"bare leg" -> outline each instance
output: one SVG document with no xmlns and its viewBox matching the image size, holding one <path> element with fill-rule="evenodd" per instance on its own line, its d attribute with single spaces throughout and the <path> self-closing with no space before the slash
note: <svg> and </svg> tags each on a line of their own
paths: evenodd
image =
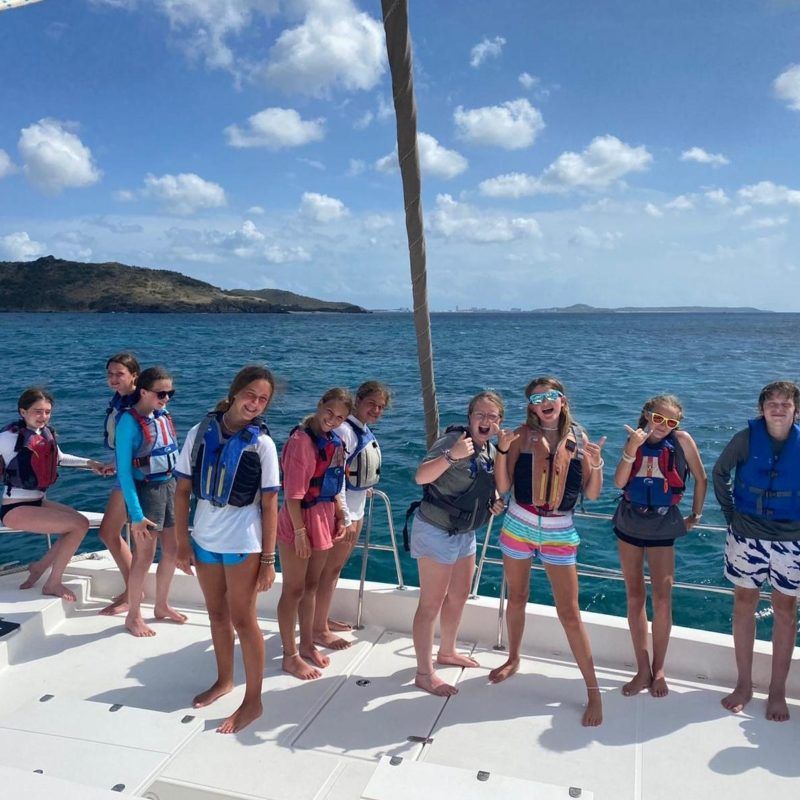
<svg viewBox="0 0 800 800">
<path fill-rule="evenodd" d="M 283 650 L 282 670 L 302 680 L 311 680 L 321 677 L 321 672 L 302 658 L 298 651 L 296 637 L 296 628 L 299 605 L 305 591 L 305 581 L 309 560 L 298 557 L 292 544 L 285 544 L 279 541 L 280 558 L 282 577 L 282 590 L 277 609 L 278 621 Z"/>
<path fill-rule="evenodd" d="M 674 547 L 665 547 L 647 548 L 648 563 L 651 580 L 653 611 L 652 633 L 653 639 L 652 681 L 650 692 L 653 697 L 665 697 L 669 691 L 664 670 L 665 660 L 672 627 L 672 588 L 674 581 Z"/>
<path fill-rule="evenodd" d="M 135 637 L 149 637 L 155 635 L 155 631 L 146 624 L 141 614 L 141 601 L 145 578 L 154 559 L 157 542 L 157 533 L 150 532 L 134 536 L 135 549 L 128 583 L 128 603 L 129 609 L 125 621 L 125 626 Z"/>
<path fill-rule="evenodd" d="M 733 633 L 737 673 L 737 683 L 734 691 L 721 700 L 722 705 L 731 712 L 740 713 L 752 697 L 752 669 L 756 624 L 754 616 L 759 601 L 759 590 L 736 586 L 734 597 Z"/>
<path fill-rule="evenodd" d="M 7 513 L 5 519 L 7 526 L 35 533 L 48 534 L 58 534 L 60 538 L 57 544 L 38 561 L 30 565 L 30 576 L 19 588 L 32 588 L 49 566 L 51 572 L 42 589 L 42 594 L 57 596 L 69 601 L 75 601 L 76 597 L 72 591 L 63 585 L 62 581 L 64 570 L 88 531 L 88 520 L 82 515 L 68 506 L 45 500 L 41 507 L 29 506 L 20 506 Z"/>
<path fill-rule="evenodd" d="M 161 558 L 157 568 L 156 577 L 156 594 L 154 610 L 154 615 L 157 620 L 168 620 L 182 625 L 188 619 L 186 615 L 179 612 L 168 605 L 168 597 L 177 559 L 177 543 L 175 527 L 164 528 L 159 535 L 159 540 L 161 547 Z"/>
<path fill-rule="evenodd" d="M 335 649 L 343 649 L 350 646 L 351 642 L 333 634 L 328 617 L 333 598 L 333 594 L 342 569 L 347 562 L 355 546 L 355 542 L 347 543 L 342 541 L 335 544 L 327 553 L 327 559 L 320 576 L 317 590 L 314 623 L 314 642 L 319 645 Z M 356 524 L 359 533 L 364 520 L 359 520 Z"/>
<path fill-rule="evenodd" d="M 474 658 L 456 652 L 456 643 L 458 631 L 465 606 L 468 598 L 475 566 L 475 558 L 474 554 L 458 560 L 453 566 L 447 592 L 443 602 L 440 614 L 440 646 L 436 660 L 437 664 L 458 666 L 466 668 L 480 666 Z"/>
<path fill-rule="evenodd" d="M 767 702 L 766 715 L 767 720 L 781 722 L 788 721 L 789 715 L 785 688 L 795 642 L 797 623 L 797 598 L 773 589 L 772 596 L 772 603 L 774 611 L 772 644 L 773 648 L 771 678 Z"/>
<path fill-rule="evenodd" d="M 125 584 L 124 592 L 112 599 L 112 603 L 102 609 L 99 613 L 103 615 L 112 615 L 127 612 L 127 585 L 132 559 L 132 554 L 126 540 L 121 535 L 121 530 L 127 521 L 127 512 L 122 493 L 120 489 L 113 489 L 108 499 L 101 524 L 98 532 L 101 540 L 109 551 L 116 564 Z"/>
<path fill-rule="evenodd" d="M 330 662 L 329 657 L 319 651 L 315 645 L 313 628 L 315 616 L 316 595 L 320 577 L 328 556 L 328 551 L 322 550 L 312 550 L 308 563 L 305 575 L 304 590 L 298 606 L 298 614 L 300 631 L 299 654 L 303 659 L 319 668 L 326 668 Z"/>
<path fill-rule="evenodd" d="M 618 551 L 626 589 L 627 617 L 637 668 L 635 677 L 621 688 L 624 696 L 632 696 L 651 686 L 652 678 L 650 656 L 648 648 L 648 622 L 646 614 L 646 586 L 644 578 L 644 549 L 618 539 Z"/>
<path fill-rule="evenodd" d="M 420 583 L 420 594 L 418 606 L 414 617 L 412 631 L 417 663 L 417 671 L 415 681 L 416 686 L 432 694 L 440 696 L 450 696 L 459 692 L 456 687 L 446 683 L 435 674 L 433 664 L 433 644 L 435 624 L 444 603 L 454 565 L 445 565 L 428 558 L 418 558 L 418 564 Z"/>
<path fill-rule="evenodd" d="M 581 619 L 578 598 L 578 579 L 575 565 L 559 565 L 545 564 L 546 571 L 551 584 L 558 616 L 567 637 L 570 648 L 586 684 L 587 692 L 587 706 L 582 718 L 582 725 L 589 727 L 601 725 L 602 721 L 602 703 L 594 667 L 588 635 Z"/>
<path fill-rule="evenodd" d="M 230 617 L 239 639 L 244 664 L 246 684 L 244 699 L 238 709 L 216 729 L 218 733 L 234 733 L 242 729 L 261 716 L 263 710 L 261 696 L 265 657 L 264 639 L 258 623 L 256 612 L 256 585 L 259 568 L 259 556 L 255 553 L 239 564 L 225 567 L 227 594 Z"/>
<path fill-rule="evenodd" d="M 517 559 L 504 555 L 503 560 L 504 573 L 507 585 L 508 597 L 506 612 L 506 622 L 509 643 L 508 658 L 505 663 L 491 671 L 489 675 L 489 680 L 494 683 L 500 683 L 517 672 L 519 668 L 521 644 L 524 632 L 526 605 L 529 599 L 530 591 L 531 558 Z"/>
<path fill-rule="evenodd" d="M 233 689 L 234 630 L 227 600 L 227 585 L 225 568 L 220 564 L 209 564 L 198 562 L 196 568 L 199 583 L 203 593 L 209 617 L 211 634 L 217 670 L 217 679 L 210 687 L 193 698 L 192 705 L 196 708 L 209 705 Z"/>
</svg>

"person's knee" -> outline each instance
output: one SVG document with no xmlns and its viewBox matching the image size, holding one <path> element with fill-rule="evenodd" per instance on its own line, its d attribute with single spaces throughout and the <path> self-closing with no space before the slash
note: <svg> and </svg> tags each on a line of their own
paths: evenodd
<svg viewBox="0 0 800 800">
<path fill-rule="evenodd" d="M 741 587 L 737 587 L 735 592 L 734 603 L 734 612 L 737 614 L 755 614 L 760 598 L 758 589 L 745 589 Z"/>
<path fill-rule="evenodd" d="M 89 529 L 90 524 L 88 519 L 83 515 L 76 512 L 71 521 L 70 530 L 75 532 L 83 536 L 85 536 Z"/>
<path fill-rule="evenodd" d="M 217 608 L 209 608 L 208 611 L 209 621 L 212 626 L 219 627 L 231 625 L 231 618 L 227 606 L 221 606 Z"/>
<path fill-rule="evenodd" d="M 234 628 L 239 634 L 246 633 L 252 633 L 258 630 L 258 623 L 254 608 L 240 611 L 231 611 L 231 622 Z"/>
<path fill-rule="evenodd" d="M 568 603 L 557 607 L 557 614 L 560 622 L 565 629 L 578 629 L 582 625 L 580 611 L 577 603 Z"/>
<path fill-rule="evenodd" d="M 281 599 L 282 601 L 286 601 L 296 605 L 300 602 L 305 592 L 305 588 L 303 584 L 294 584 L 284 583 L 282 588 Z"/>
<path fill-rule="evenodd" d="M 776 624 L 790 625 L 794 627 L 797 614 L 797 600 L 793 597 L 776 591 L 773 596 L 772 602 L 774 619 Z"/>
</svg>

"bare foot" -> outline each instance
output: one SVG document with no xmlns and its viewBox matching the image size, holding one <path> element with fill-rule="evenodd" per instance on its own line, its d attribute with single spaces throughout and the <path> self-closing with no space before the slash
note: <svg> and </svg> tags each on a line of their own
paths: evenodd
<svg viewBox="0 0 800 800">
<path fill-rule="evenodd" d="M 770 692 L 767 699 L 766 714 L 766 719 L 771 721 L 782 722 L 788 721 L 790 717 L 788 706 L 783 692 L 777 693 Z"/>
<path fill-rule="evenodd" d="M 302 658 L 298 652 L 291 655 L 284 655 L 282 659 L 282 670 L 296 677 L 301 680 L 313 680 L 321 677 L 322 673 Z"/>
<path fill-rule="evenodd" d="M 740 713 L 752 698 L 752 685 L 737 685 L 733 692 L 721 699 L 721 703 L 725 708 L 733 713 Z"/>
<path fill-rule="evenodd" d="M 208 689 L 196 695 L 192 701 L 192 707 L 197 708 L 207 706 L 211 704 L 221 697 L 233 690 L 233 683 L 225 683 L 218 680 Z"/>
<path fill-rule="evenodd" d="M 46 570 L 46 566 L 42 566 L 37 562 L 33 562 L 28 566 L 29 576 L 19 587 L 21 589 L 25 589 L 32 588 L 39 580 Z"/>
<path fill-rule="evenodd" d="M 260 717 L 263 711 L 261 701 L 250 703 L 245 702 L 228 718 L 216 729 L 218 733 L 226 734 L 235 733 L 239 731 Z"/>
<path fill-rule="evenodd" d="M 649 688 L 651 696 L 655 698 L 661 698 L 667 696 L 669 692 L 669 688 L 664 675 L 663 672 L 658 672 L 653 677 L 651 684 Z"/>
<path fill-rule="evenodd" d="M 603 721 L 602 701 L 599 689 L 594 688 L 588 690 L 588 700 L 586 708 L 583 714 L 581 722 L 584 727 L 592 727 L 599 726 Z"/>
<path fill-rule="evenodd" d="M 112 598 L 111 603 L 99 611 L 100 615 L 112 616 L 123 613 L 127 613 L 129 607 L 127 597 L 127 591 L 123 591 L 122 593 Z"/>
<path fill-rule="evenodd" d="M 309 648 L 300 648 L 300 656 L 311 663 L 320 668 L 324 668 L 330 665 L 330 658 L 322 653 L 313 645 Z"/>
<path fill-rule="evenodd" d="M 353 629 L 351 624 L 343 621 L 328 619 L 327 624 L 329 630 L 339 632 L 349 631 Z"/>
<path fill-rule="evenodd" d="M 125 621 L 125 626 L 134 637 L 151 637 L 156 635 L 155 631 L 147 625 L 141 617 L 133 618 L 131 618 L 129 614 Z"/>
<path fill-rule="evenodd" d="M 187 615 L 177 611 L 169 606 L 162 607 L 156 607 L 154 610 L 154 615 L 157 620 L 167 620 L 181 624 L 185 623 L 188 619 Z"/>
<path fill-rule="evenodd" d="M 457 653 L 445 654 L 444 655 L 440 650 L 436 658 L 436 663 L 440 665 L 447 665 L 458 666 L 466 668 L 474 667 L 478 667 L 479 663 L 473 658 L 469 656 Z"/>
<path fill-rule="evenodd" d="M 314 632 L 313 637 L 314 644 L 331 649 L 338 650 L 348 649 L 352 644 L 352 642 L 340 637 L 335 636 L 331 631 Z"/>
<path fill-rule="evenodd" d="M 74 592 L 59 582 L 52 584 L 48 581 L 44 585 L 42 589 L 42 594 L 59 597 L 68 602 L 76 602 L 76 596 Z"/>
<path fill-rule="evenodd" d="M 415 685 L 427 692 L 436 696 L 447 697 L 457 694 L 459 690 L 455 686 L 448 684 L 440 678 L 435 672 L 427 673 L 416 672 L 415 681 Z"/>
<path fill-rule="evenodd" d="M 623 685 L 621 691 L 624 696 L 633 696 L 638 694 L 642 691 L 651 687 L 653 678 L 649 668 L 646 672 L 640 670 L 631 681 Z"/>
<path fill-rule="evenodd" d="M 489 681 L 493 683 L 500 683 L 513 675 L 518 671 L 520 663 L 519 658 L 509 658 L 504 664 L 490 671 L 489 676 Z"/>
</svg>

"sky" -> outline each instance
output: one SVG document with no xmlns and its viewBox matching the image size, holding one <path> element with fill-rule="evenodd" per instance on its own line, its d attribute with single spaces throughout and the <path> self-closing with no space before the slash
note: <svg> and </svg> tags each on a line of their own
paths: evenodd
<svg viewBox="0 0 800 800">
<path fill-rule="evenodd" d="M 432 310 L 479 307 L 528 309 L 586 303 L 596 306 L 745 306 L 800 312 L 800 0 L 435 0 L 410 0 L 428 264 L 428 290 Z M 47 0 L 0 13 L 0 260 L 30 261 L 42 255 L 176 270 L 225 288 L 278 288 L 381 310 L 410 307 L 411 291 L 391 88 L 378 0 Z"/>
</svg>

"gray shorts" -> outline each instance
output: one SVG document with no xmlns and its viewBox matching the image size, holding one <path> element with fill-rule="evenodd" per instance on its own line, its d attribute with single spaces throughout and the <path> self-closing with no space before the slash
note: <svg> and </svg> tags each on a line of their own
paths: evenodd
<svg viewBox="0 0 800 800">
<path fill-rule="evenodd" d="M 428 558 L 445 565 L 452 565 L 461 559 L 476 554 L 476 534 L 472 532 L 452 535 L 425 520 L 417 513 L 414 518 L 410 536 L 410 552 L 413 559 Z"/>
<path fill-rule="evenodd" d="M 155 523 L 155 530 L 160 531 L 166 528 L 174 527 L 175 523 L 174 510 L 174 501 L 176 482 L 173 477 L 168 480 L 156 482 L 139 481 L 135 482 L 137 494 L 144 516 Z"/>
</svg>

